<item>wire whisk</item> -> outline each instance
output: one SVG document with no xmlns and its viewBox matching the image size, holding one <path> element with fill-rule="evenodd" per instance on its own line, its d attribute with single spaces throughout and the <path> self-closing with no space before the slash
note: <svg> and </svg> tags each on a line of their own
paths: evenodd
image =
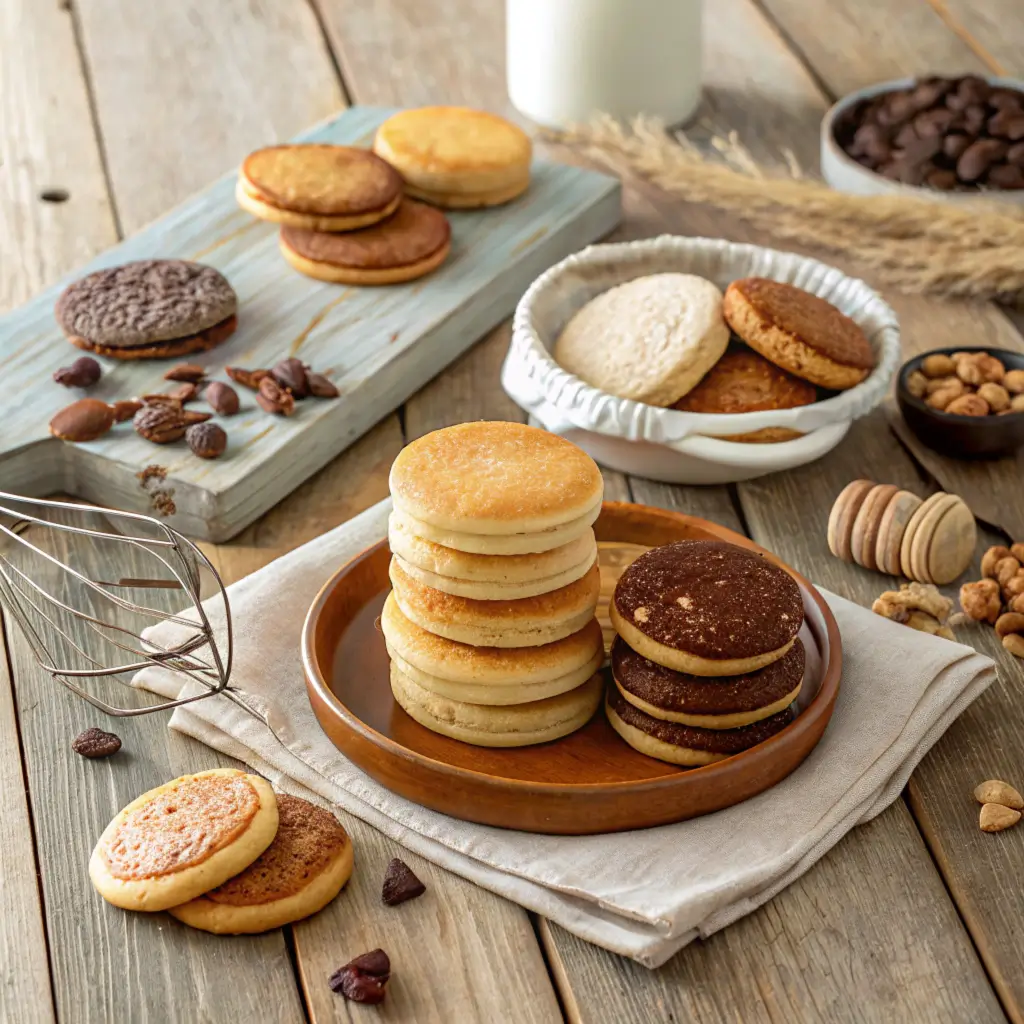
<svg viewBox="0 0 1024 1024">
<path fill-rule="evenodd" d="M 110 716 L 129 717 L 182 706 L 228 690 L 232 659 L 232 631 L 230 610 L 223 583 L 212 563 L 194 543 L 155 518 L 134 513 L 60 501 L 29 498 L 0 491 L 0 605 L 19 627 L 38 665 L 57 681 Z M 126 682 L 139 670 L 152 666 L 163 668 L 199 684 L 200 692 L 148 706 L 125 708 L 110 703 L 83 686 L 89 680 L 113 679 Z M 188 628 L 187 637 L 167 648 L 143 637 L 144 627 L 168 620 Z M 177 592 L 184 610 L 176 612 L 146 604 L 143 594 Z M 46 549 L 66 550 L 73 547 L 82 553 L 77 569 Z M 214 629 L 204 604 L 204 588 L 209 608 L 217 610 L 218 629 Z M 117 569 L 127 556 L 135 575 L 121 575 Z"/>
</svg>

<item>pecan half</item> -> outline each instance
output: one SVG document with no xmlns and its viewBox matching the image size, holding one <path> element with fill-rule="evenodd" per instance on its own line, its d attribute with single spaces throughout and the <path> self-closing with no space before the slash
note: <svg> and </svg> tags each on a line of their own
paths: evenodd
<svg viewBox="0 0 1024 1024">
<path fill-rule="evenodd" d="M 173 389 L 169 392 L 170 396 L 183 404 L 187 403 L 195 398 L 197 393 L 197 385 L 192 382 L 186 382 Z"/>
<path fill-rule="evenodd" d="M 86 730 L 77 736 L 72 744 L 72 749 L 81 756 L 92 759 L 108 757 L 114 754 L 121 748 L 122 740 L 116 735 L 94 727 Z"/>
<path fill-rule="evenodd" d="M 165 444 L 174 442 L 184 436 L 187 426 L 183 411 L 177 403 L 158 403 L 146 405 L 136 413 L 133 419 L 133 427 L 140 436 L 156 444 Z"/>
<path fill-rule="evenodd" d="M 255 391 L 259 388 L 260 381 L 269 375 L 270 371 L 265 369 L 252 370 L 252 371 L 237 367 L 227 366 L 225 370 L 226 375 L 234 382 Z"/>
<path fill-rule="evenodd" d="M 143 407 L 143 402 L 135 399 L 129 400 L 120 400 L 113 403 L 113 407 L 115 422 L 119 423 L 132 419 L 135 414 Z"/>
<path fill-rule="evenodd" d="M 195 364 L 182 363 L 184 364 L 179 364 L 167 371 L 164 375 L 164 380 L 192 383 L 199 383 L 206 375 L 204 368 Z"/>
<path fill-rule="evenodd" d="M 293 414 L 295 402 L 293 396 L 285 389 L 281 387 L 273 377 L 267 376 L 260 381 L 256 397 L 257 403 L 266 411 L 278 415 L 289 416 Z"/>
<path fill-rule="evenodd" d="M 338 397 L 340 393 L 335 384 L 322 374 L 314 372 L 307 371 L 306 379 L 309 391 L 313 397 L 322 398 L 334 398 Z"/>
</svg>

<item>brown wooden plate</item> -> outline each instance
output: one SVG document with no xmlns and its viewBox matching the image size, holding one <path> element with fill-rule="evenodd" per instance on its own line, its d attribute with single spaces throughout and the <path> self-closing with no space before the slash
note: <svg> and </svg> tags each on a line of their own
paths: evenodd
<svg viewBox="0 0 1024 1024">
<path fill-rule="evenodd" d="M 586 727 L 563 739 L 531 747 L 507 749 L 477 747 L 431 732 L 410 718 L 392 698 L 387 651 L 377 620 L 389 588 L 389 547 L 383 540 L 340 568 L 313 602 L 303 630 L 303 655 L 309 698 L 320 723 L 335 745 L 357 766 L 392 791 L 419 804 L 459 818 L 497 826 L 554 834 L 588 834 L 648 827 L 673 822 L 727 807 L 758 794 L 791 773 L 817 744 L 831 716 L 839 686 L 842 656 L 838 625 L 821 595 L 802 576 L 783 564 L 802 588 L 807 618 L 808 667 L 799 701 L 801 713 L 787 728 L 756 747 L 709 766 L 684 770 L 637 753 L 616 735 L 600 710 Z M 595 528 L 601 550 L 602 596 L 598 612 L 608 640 L 607 603 L 620 573 L 645 549 L 683 539 L 721 539 L 758 552 L 782 566 L 779 560 L 743 536 L 706 520 L 639 505 L 606 501 Z"/>
</svg>

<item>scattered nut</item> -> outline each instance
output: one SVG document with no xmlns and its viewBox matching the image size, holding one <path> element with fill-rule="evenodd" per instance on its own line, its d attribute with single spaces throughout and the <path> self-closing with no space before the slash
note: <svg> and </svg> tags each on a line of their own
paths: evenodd
<svg viewBox="0 0 1024 1024">
<path fill-rule="evenodd" d="M 928 378 L 948 377 L 956 372 L 956 364 L 950 356 L 943 354 L 934 354 L 926 357 L 921 364 L 921 372 Z"/>
<path fill-rule="evenodd" d="M 232 381 L 257 392 L 261 380 L 270 374 L 270 370 L 257 370 L 251 371 L 236 367 L 225 367 L 226 374 Z"/>
<path fill-rule="evenodd" d="M 291 392 L 295 399 L 300 400 L 304 398 L 309 394 L 306 369 L 303 363 L 298 358 L 287 358 L 278 362 L 270 372 L 275 381 L 282 387 Z"/>
<path fill-rule="evenodd" d="M 405 862 L 398 858 L 393 858 L 388 864 L 382 887 L 382 901 L 389 906 L 395 906 L 420 896 L 426 891 L 426 887 Z"/>
<path fill-rule="evenodd" d="M 1010 395 L 1002 385 L 995 383 L 984 383 L 978 389 L 977 396 L 987 402 L 991 410 L 998 413 L 1010 407 Z"/>
<path fill-rule="evenodd" d="M 193 453 L 204 459 L 214 459 L 220 457 L 226 449 L 228 439 L 225 431 L 218 425 L 211 423 L 200 423 L 188 427 L 185 433 L 186 440 Z"/>
<path fill-rule="evenodd" d="M 78 735 L 72 743 L 72 749 L 81 756 L 91 759 L 105 758 L 114 754 L 121 748 L 122 742 L 117 735 L 92 727 Z"/>
<path fill-rule="evenodd" d="M 306 378 L 309 392 L 313 397 L 330 399 L 338 397 L 341 394 L 335 384 L 322 374 L 310 371 L 307 371 Z"/>
<path fill-rule="evenodd" d="M 987 402 L 977 394 L 966 394 L 952 400 L 945 408 L 945 412 L 956 415 L 976 417 L 989 415 L 989 407 Z"/>
<path fill-rule="evenodd" d="M 267 376 L 260 380 L 256 398 L 257 404 L 266 411 L 278 415 L 289 416 L 294 413 L 294 399 L 290 392 L 281 387 L 273 377 Z"/>
<path fill-rule="evenodd" d="M 90 387 L 99 381 L 102 373 L 100 365 L 93 357 L 84 356 L 77 359 L 69 366 L 58 369 L 53 375 L 53 380 L 57 383 L 67 387 L 86 388 Z"/>
<path fill-rule="evenodd" d="M 996 564 L 1002 559 L 1008 557 L 1012 557 L 1011 549 L 1004 546 L 992 546 L 984 554 L 981 561 L 981 572 L 984 577 L 995 579 L 996 573 Z"/>
<path fill-rule="evenodd" d="M 217 415 L 230 416 L 238 412 L 240 404 L 237 392 L 229 385 L 215 380 L 207 386 L 204 393 L 204 398 Z"/>
<path fill-rule="evenodd" d="M 1010 555 L 999 560 L 995 566 L 995 577 L 1001 587 L 1006 585 L 1018 572 L 1021 568 L 1021 563 L 1014 557 Z"/>
<path fill-rule="evenodd" d="M 116 420 L 113 407 L 99 400 L 86 398 L 77 401 L 58 412 L 49 422 L 50 434 L 62 440 L 78 443 L 95 440 L 105 435 L 111 428 Z"/>
<path fill-rule="evenodd" d="M 1001 639 L 1010 634 L 1024 634 L 1024 614 L 1013 612 L 1008 612 L 999 616 L 995 623 L 995 629 L 996 633 Z"/>
<path fill-rule="evenodd" d="M 186 424 L 183 411 L 177 403 L 156 403 L 146 405 L 136 413 L 133 419 L 133 426 L 137 433 L 145 439 L 158 444 L 166 444 L 179 440 L 186 432 Z"/>
<path fill-rule="evenodd" d="M 1024 636 L 1017 633 L 1012 633 L 1002 638 L 1002 644 L 1005 650 L 1016 657 L 1024 659 Z"/>
<path fill-rule="evenodd" d="M 114 402 L 112 407 L 114 411 L 115 422 L 119 423 L 132 419 L 136 412 L 143 407 L 143 402 L 133 399 L 131 400 L 121 400 Z"/>
<path fill-rule="evenodd" d="M 213 414 L 209 413 L 190 410 L 185 409 L 182 413 L 186 426 L 190 426 L 204 423 L 211 419 Z"/>
<path fill-rule="evenodd" d="M 872 612 L 919 630 L 944 636 L 951 640 L 947 625 L 953 606 L 952 601 L 941 594 L 934 585 L 915 582 L 901 585 L 899 591 L 886 591 L 873 602 Z"/>
<path fill-rule="evenodd" d="M 184 404 L 194 399 L 197 393 L 197 384 L 190 382 L 186 382 L 173 389 L 169 393 L 170 397 Z"/>
<path fill-rule="evenodd" d="M 385 989 L 390 977 L 391 969 L 390 960 L 385 952 L 379 948 L 359 956 L 337 970 L 329 978 L 328 983 L 333 992 L 340 992 L 348 999 L 356 1002 L 376 1004 L 383 1002 L 386 994 Z"/>
<path fill-rule="evenodd" d="M 978 581 L 963 584 L 960 590 L 960 603 L 965 614 L 974 621 L 986 621 L 993 625 L 1001 613 L 1001 605 L 999 585 L 995 580 L 987 578 Z"/>
<path fill-rule="evenodd" d="M 152 393 L 142 395 L 141 400 L 145 405 L 168 404 L 176 405 L 180 407 L 182 403 L 179 399 L 168 393 Z"/>
<path fill-rule="evenodd" d="M 204 368 L 195 364 L 182 363 L 184 364 L 179 364 L 167 371 L 164 375 L 164 380 L 192 383 L 198 383 L 203 380 L 206 375 Z"/>
<path fill-rule="evenodd" d="M 1014 369 L 1006 372 L 1003 379 L 1003 385 L 1010 394 L 1015 395 L 1024 394 L 1024 369 Z"/>
<path fill-rule="evenodd" d="M 996 804 L 1016 810 L 1024 810 L 1024 799 L 1018 791 L 1007 783 L 1000 780 L 987 780 L 977 786 L 973 792 L 975 798 L 979 804 Z"/>
<path fill-rule="evenodd" d="M 979 818 L 979 824 L 982 831 L 993 833 L 1001 831 L 1013 826 L 1021 819 L 1021 812 L 995 803 L 986 803 L 981 808 Z"/>
</svg>

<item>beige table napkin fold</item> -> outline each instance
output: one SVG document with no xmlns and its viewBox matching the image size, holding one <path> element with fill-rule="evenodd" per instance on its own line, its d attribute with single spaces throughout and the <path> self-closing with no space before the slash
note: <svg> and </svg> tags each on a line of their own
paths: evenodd
<svg viewBox="0 0 1024 1024">
<path fill-rule="evenodd" d="M 911 772 L 942 732 L 994 679 L 994 663 L 969 648 L 896 625 L 832 594 L 824 594 L 839 623 L 844 643 L 844 673 L 833 719 L 821 742 L 798 770 L 771 790 L 736 807 L 679 824 L 626 833 L 578 837 L 544 836 L 471 824 L 430 811 L 389 792 L 347 761 L 322 732 L 307 700 L 299 654 L 300 631 L 308 608 L 319 588 L 342 563 L 385 535 L 390 502 L 382 502 L 353 520 L 281 558 L 228 589 L 235 630 L 235 659 L 231 682 L 262 715 L 268 725 L 219 696 L 176 710 L 170 726 L 245 762 L 282 787 L 301 794 L 304 788 L 360 817 L 414 852 L 553 920 L 582 938 L 655 967 L 696 937 L 707 936 L 758 907 L 807 870 L 854 826 L 878 814 L 898 796 Z M 135 684 L 165 695 L 180 693 L 180 677 L 156 668 L 140 672 Z M 162 645 L 172 644 L 181 627 L 165 623 L 151 629 L 149 638 Z"/>
</svg>

